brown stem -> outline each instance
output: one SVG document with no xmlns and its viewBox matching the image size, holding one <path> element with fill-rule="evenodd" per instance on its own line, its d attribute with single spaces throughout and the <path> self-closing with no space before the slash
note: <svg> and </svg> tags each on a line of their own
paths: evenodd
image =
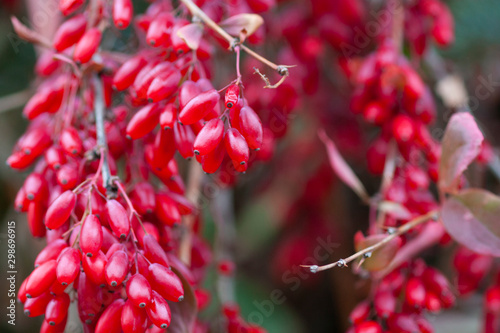
<svg viewBox="0 0 500 333">
<path fill-rule="evenodd" d="M 0 114 L 8 111 L 16 109 L 22 107 L 31 96 L 32 94 L 31 90 L 27 89 L 27 90 L 20 91 L 12 94 L 0 97 Z"/>
<path fill-rule="evenodd" d="M 193 16 L 197 17 L 206 25 L 217 33 L 222 37 L 229 43 L 230 47 L 234 47 L 238 44 L 242 50 L 243 50 L 250 55 L 264 64 L 268 66 L 279 73 L 283 77 L 287 77 L 289 74 L 288 68 L 293 66 L 278 65 L 260 55 L 251 49 L 244 45 L 239 43 L 240 42 L 238 38 L 233 37 L 223 29 L 214 21 L 207 15 L 191 0 L 179 0 L 186 6 Z M 284 80 L 283 78 L 276 84 L 274 85 L 267 84 L 266 87 L 270 88 L 274 88 L 280 85 Z"/>
<path fill-rule="evenodd" d="M 392 38 L 397 51 L 401 50 L 403 42 L 404 24 L 404 5 L 402 0 L 388 0 L 391 1 L 390 5 L 394 10 L 392 20 Z"/>
<path fill-rule="evenodd" d="M 111 174 L 109 165 L 108 160 L 108 148 L 107 144 L 105 128 L 104 123 L 104 117 L 105 109 L 104 98 L 103 85 L 101 81 L 96 74 L 93 78 L 95 91 L 94 108 L 95 115 L 96 129 L 97 143 L 100 149 L 101 154 L 103 154 L 102 161 L 102 167 L 101 169 L 103 181 L 103 185 L 108 191 L 110 188 L 111 182 Z"/>
<path fill-rule="evenodd" d="M 202 183 L 203 177 L 203 171 L 200 164 L 193 160 L 190 165 L 188 182 L 186 192 L 186 198 L 196 205 L 198 201 L 200 193 L 200 188 Z M 183 220 L 185 229 L 181 241 L 179 249 L 179 257 L 185 264 L 189 265 L 191 262 L 192 234 L 192 231 L 195 220 L 195 216 L 193 212 L 193 214 L 186 216 Z"/>
<path fill-rule="evenodd" d="M 437 219 L 438 210 L 434 210 L 422 215 L 417 217 L 405 224 L 398 228 L 387 236 L 379 242 L 360 251 L 346 258 L 342 259 L 330 264 L 322 266 L 312 265 L 302 265 L 300 266 L 309 268 L 312 273 L 327 270 L 336 266 L 342 267 L 346 267 L 348 263 L 349 263 L 367 254 L 372 252 L 382 246 L 386 244 L 395 238 L 405 233 L 419 225 L 433 219 Z"/>
</svg>

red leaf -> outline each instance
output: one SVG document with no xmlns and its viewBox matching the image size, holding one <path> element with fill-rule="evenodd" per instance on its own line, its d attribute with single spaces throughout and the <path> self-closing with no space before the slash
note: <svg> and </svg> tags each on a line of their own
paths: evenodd
<svg viewBox="0 0 500 333">
<path fill-rule="evenodd" d="M 369 197 L 363 185 L 359 179 L 355 174 L 340 154 L 338 150 L 332 140 L 328 137 L 323 129 L 318 130 L 318 135 L 325 145 L 328 153 L 330 163 L 334 171 L 340 179 L 354 191 L 365 202 L 369 201 Z"/>
<path fill-rule="evenodd" d="M 500 256 L 500 225 L 498 222 L 498 216 L 500 216 L 500 197 L 496 196 L 489 192 L 481 189 L 468 189 L 457 194 L 445 200 L 442 207 L 441 215 L 443 224 L 450 235 L 458 242 L 476 252 L 489 255 Z"/>
<path fill-rule="evenodd" d="M 253 34 L 264 22 L 263 18 L 259 15 L 255 14 L 239 14 L 230 17 L 223 21 L 219 23 L 219 26 L 226 30 L 229 34 L 234 36 L 239 37 L 241 32 L 247 37 Z"/>
<path fill-rule="evenodd" d="M 452 193 L 457 190 L 461 175 L 480 152 L 481 144 L 483 140 L 483 136 L 471 114 L 463 112 L 459 113 L 453 115 L 446 128 L 442 142 L 442 152 L 439 169 L 439 189 L 443 192 L 448 192 Z"/>
<path fill-rule="evenodd" d="M 392 260 L 401 246 L 402 242 L 401 237 L 397 237 L 373 251 L 367 259 L 366 257 L 362 263 L 362 267 L 367 270 L 371 272 L 379 271 L 385 268 Z M 355 247 L 356 251 L 358 252 L 381 241 L 388 236 L 383 234 L 379 234 L 377 235 L 372 235 L 365 238 L 356 242 Z"/>
<path fill-rule="evenodd" d="M 184 40 L 184 41 L 190 49 L 195 50 L 199 47 L 201 39 L 203 32 L 203 26 L 199 23 L 192 23 L 182 27 L 177 30 L 177 36 Z"/>
</svg>

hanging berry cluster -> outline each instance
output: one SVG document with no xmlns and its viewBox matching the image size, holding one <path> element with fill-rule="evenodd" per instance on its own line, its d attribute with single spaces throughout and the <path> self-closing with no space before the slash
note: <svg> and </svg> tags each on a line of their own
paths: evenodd
<svg viewBox="0 0 500 333">
<path fill-rule="evenodd" d="M 16 210 L 27 212 L 29 229 L 34 237 L 46 237 L 47 245 L 35 259 L 35 269 L 22 283 L 18 296 L 28 317 L 46 315 L 40 332 L 64 332 L 71 302 L 76 302 L 79 316 L 86 332 L 160 332 L 171 326 L 172 332 L 183 325 L 205 331 L 206 327 L 195 321 L 196 310 L 207 305 L 209 295 L 199 287 L 210 258 L 210 251 L 195 232 L 186 243 L 186 234 L 194 231 L 177 227 L 187 215 L 201 223 L 197 207 L 186 197 L 184 181 L 180 174 L 175 157 L 176 151 L 186 160 L 194 156 L 206 173 L 215 173 L 227 157 L 231 160 L 233 181 L 235 173 L 247 171 L 251 152 L 262 149 L 264 132 L 261 120 L 244 98 L 244 88 L 239 66 L 241 49 L 246 50 L 286 77 L 289 72 L 248 49 L 241 43 L 263 22 L 259 15 L 242 13 L 235 24 L 225 23 L 238 38 L 233 37 L 223 30 L 192 1 L 182 1 L 176 9 L 167 1 L 152 2 L 144 14 L 134 16 L 131 0 L 93 1 L 60 0 L 59 7 L 65 18 L 50 43 L 13 17 L 13 24 L 20 37 L 44 47 L 36 65 L 36 72 L 43 80 L 24 108 L 23 114 L 31 122 L 26 133 L 20 138 L 7 162 L 12 169 L 22 170 L 33 167 L 15 199 Z M 204 36 L 203 23 L 226 39 L 220 43 L 235 50 L 237 77 L 223 89 L 216 90 L 211 81 L 213 47 Z M 140 46 L 132 56 L 104 49 L 106 32 L 121 30 L 132 27 Z M 258 12 L 269 10 L 273 1 L 248 1 L 248 7 Z M 238 321 L 238 325 L 228 316 L 228 327 L 244 327 L 249 332 L 260 332 L 260 328 Z M 227 13 L 221 11 L 211 13 L 219 22 Z M 179 248 L 182 242 L 189 246 L 186 253 Z M 186 303 L 180 311 L 179 302 Z"/>
</svg>

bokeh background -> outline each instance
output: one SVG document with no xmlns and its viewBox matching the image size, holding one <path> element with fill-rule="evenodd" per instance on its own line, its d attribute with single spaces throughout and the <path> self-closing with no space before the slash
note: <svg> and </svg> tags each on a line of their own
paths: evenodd
<svg viewBox="0 0 500 333">
<path fill-rule="evenodd" d="M 333 91 L 323 110 L 312 112 L 306 102 L 288 119 L 291 123 L 286 136 L 280 142 L 272 160 L 265 165 L 260 165 L 242 177 L 234 191 L 223 193 L 235 201 L 235 242 L 234 253 L 238 268 L 236 279 L 236 298 L 241 306 L 244 318 L 262 318 L 262 325 L 271 332 L 299 333 L 304 332 L 343 332 L 348 327 L 347 318 L 350 311 L 359 300 L 364 298 L 368 290 L 367 281 L 353 275 L 350 269 L 337 269 L 313 276 L 299 269 L 298 265 L 313 256 L 318 246 L 325 249 L 325 243 L 333 243 L 330 260 L 348 255 L 353 252 L 352 237 L 357 230 L 366 230 L 369 210 L 359 202 L 358 198 L 338 181 L 327 164 L 324 149 L 315 136 L 318 121 L 315 114 L 321 113 L 338 145 L 372 193 L 377 189 L 379 180 L 365 173 L 363 145 L 370 139 L 372 129 L 364 127 L 349 113 L 346 95 Z M 481 101 L 474 113 L 494 147 L 500 142 L 500 0 L 453 0 L 448 2 L 456 21 L 456 42 L 452 48 L 441 52 L 449 69 L 463 77 L 471 94 L 480 83 L 480 78 L 490 78 L 496 83 L 490 97 Z M 44 6 L 55 1 L 34 1 L 0 0 L 0 161 L 5 161 L 17 139 L 28 124 L 21 114 L 23 105 L 31 95 L 37 83 L 33 72 L 37 53 L 32 45 L 15 40 L 9 17 L 32 18 L 37 9 L 32 6 Z M 31 270 L 35 256 L 44 245 L 44 241 L 32 239 L 26 225 L 26 216 L 13 211 L 13 200 L 26 175 L 9 169 L 4 163 L 0 163 L 0 297 L 0 332 L 35 332 L 41 320 L 26 318 L 18 305 L 16 327 L 7 325 L 6 312 L 7 299 L 5 234 L 7 221 L 16 221 L 17 247 L 16 259 L 18 287 Z M 456 308 L 431 319 L 439 333 L 479 332 L 481 298 L 472 296 L 459 302 Z M 424 255 L 425 259 L 449 272 L 449 258 L 452 248 L 431 249 Z M 204 232 L 209 242 L 213 242 L 215 225 L 207 210 Z M 286 6 L 300 6 L 309 11 L 309 0 L 289 1 Z M 201 315 L 210 319 L 216 312 L 216 303 Z M 211 290 L 214 285 L 214 271 L 207 276 L 206 286 Z M 147 6 L 144 1 L 134 1 L 135 9 L 140 12 Z M 273 54 L 273 44 L 259 49 L 266 54 Z M 365 0 L 368 5 L 381 3 L 375 0 Z M 52 23 L 56 26 L 59 19 L 56 15 Z M 220 54 L 222 60 L 228 54 Z M 327 71 L 320 71 L 321 75 L 326 75 Z M 50 35 L 50 26 L 45 32 Z"/>
</svg>

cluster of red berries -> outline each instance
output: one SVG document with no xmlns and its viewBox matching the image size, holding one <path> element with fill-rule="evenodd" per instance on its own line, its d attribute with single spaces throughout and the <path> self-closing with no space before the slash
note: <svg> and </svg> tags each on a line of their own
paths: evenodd
<svg viewBox="0 0 500 333">
<path fill-rule="evenodd" d="M 417 332 L 428 333 L 433 332 L 432 327 L 425 317 L 425 313 L 436 313 L 453 305 L 456 300 L 448 280 L 437 270 L 427 266 L 420 259 L 406 264 L 386 275 L 375 288 L 373 299 L 369 301 L 363 301 L 354 308 L 350 315 L 350 319 L 354 326 L 349 331 L 355 333 L 380 332 Z"/>
<path fill-rule="evenodd" d="M 224 182 L 233 183 L 236 172 L 246 172 L 253 150 L 265 160 L 272 152 L 273 136 L 264 129 L 260 118 L 244 97 L 244 87 L 239 76 L 220 92 L 213 88 L 211 81 L 213 46 L 199 35 L 197 48 L 191 49 L 177 31 L 189 25 L 187 7 L 174 8 L 166 1 L 154 1 L 143 15 L 134 16 L 131 0 L 113 0 L 112 5 L 99 1 L 85 6 L 85 1 L 60 0 L 60 11 L 69 18 L 57 28 L 51 49 L 43 51 L 36 64 L 36 73 L 44 79 L 22 112 L 31 122 L 25 134 L 20 138 L 7 162 L 13 169 L 33 168 L 15 199 L 15 209 L 28 213 L 28 223 L 33 237 L 46 237 L 48 243 L 35 260 L 35 269 L 22 284 L 18 296 L 27 315 L 31 317 L 46 315 L 41 332 L 64 332 L 70 303 L 76 300 L 80 318 L 86 331 L 105 332 L 164 332 L 171 322 L 182 318 L 172 318 L 171 308 L 186 297 L 200 310 L 207 306 L 211 295 L 198 287 L 211 260 L 210 248 L 194 233 L 191 237 L 189 265 L 179 259 L 179 243 L 183 233 L 176 227 L 185 215 L 196 215 L 195 233 L 199 231 L 200 217 L 195 205 L 184 196 L 185 187 L 174 157 L 177 151 L 184 159 L 195 156 L 206 173 L 215 173 L 226 159 L 230 164 L 230 175 Z M 133 28 L 143 46 L 132 56 L 99 50 L 107 29 L 124 29 Z M 262 12 L 270 8 L 275 1 L 249 0 L 228 8 L 231 13 L 198 0 L 197 4 L 218 22 L 227 15 L 251 10 Z M 248 326 L 239 320 L 238 332 L 261 332 L 260 328 Z M 231 274 L 235 264 L 225 262 L 220 264 L 220 274 Z M 106 146 L 99 143 L 102 135 L 96 125 L 100 121 L 104 122 Z M 209 326 L 193 321 L 198 332 L 206 332 Z M 227 316 L 228 327 L 235 327 L 235 316 Z M 106 108 L 103 119 L 94 111 L 100 107 Z M 224 102 L 220 97 L 225 90 Z"/>
</svg>

